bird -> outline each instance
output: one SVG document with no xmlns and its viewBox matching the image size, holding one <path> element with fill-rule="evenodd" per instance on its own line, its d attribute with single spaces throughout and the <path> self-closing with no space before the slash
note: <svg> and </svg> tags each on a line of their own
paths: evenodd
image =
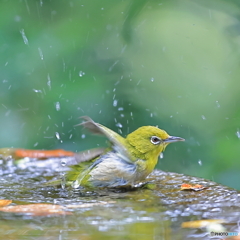
<svg viewBox="0 0 240 240">
<path fill-rule="evenodd" d="M 112 130 L 100 124 L 95 122 L 89 116 L 82 116 L 83 122 L 79 124 L 94 134 L 104 135 L 109 141 L 111 145 L 106 148 L 97 148 L 81 152 L 77 154 L 73 165 L 69 166 L 70 170 L 66 172 L 64 177 L 66 185 L 70 185 L 74 188 L 118 188 L 135 186 L 136 184 L 144 182 L 148 176 L 154 169 L 158 161 L 160 155 L 170 143 L 186 140 L 180 137 L 170 136 L 166 131 L 154 126 L 143 126 L 128 134 L 125 138 Z"/>
</svg>

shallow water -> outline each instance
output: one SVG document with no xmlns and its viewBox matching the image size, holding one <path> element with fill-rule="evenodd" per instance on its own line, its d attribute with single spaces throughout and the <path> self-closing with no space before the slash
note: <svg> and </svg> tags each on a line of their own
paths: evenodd
<svg viewBox="0 0 240 240">
<path fill-rule="evenodd" d="M 126 239 L 146 240 L 151 239 L 210 239 L 209 232 L 205 227 L 199 228 L 181 228 L 182 222 L 206 219 L 222 219 L 226 222 L 221 225 L 225 231 L 238 232 L 238 225 L 240 218 L 240 192 L 210 181 L 175 173 L 168 173 L 156 170 L 148 179 L 153 189 L 145 188 L 137 188 L 130 191 L 110 190 L 100 190 L 92 192 L 57 188 L 46 186 L 42 184 L 54 176 L 61 176 L 63 168 L 59 163 L 59 159 L 51 159 L 46 161 L 30 162 L 24 162 L 16 166 L 10 162 L 3 162 L 1 172 L 0 198 L 13 200 L 12 205 L 35 203 L 45 203 L 58 204 L 66 207 L 66 211 L 73 215 L 62 215 L 34 216 L 27 214 L 0 212 L 0 236 L 4 239 Z M 201 191 L 180 191 L 181 183 L 198 184 L 208 187 Z"/>
</svg>

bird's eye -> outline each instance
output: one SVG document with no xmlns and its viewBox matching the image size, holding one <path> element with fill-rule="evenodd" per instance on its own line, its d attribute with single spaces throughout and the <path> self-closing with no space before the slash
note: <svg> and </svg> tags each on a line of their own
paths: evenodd
<svg viewBox="0 0 240 240">
<path fill-rule="evenodd" d="M 158 137 L 154 136 L 151 137 L 151 142 L 156 145 L 157 143 L 158 145 L 161 141 L 162 140 Z"/>
</svg>

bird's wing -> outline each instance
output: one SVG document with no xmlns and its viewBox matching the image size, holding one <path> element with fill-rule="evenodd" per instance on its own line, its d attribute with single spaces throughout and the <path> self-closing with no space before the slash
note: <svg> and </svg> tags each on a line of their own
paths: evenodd
<svg viewBox="0 0 240 240">
<path fill-rule="evenodd" d="M 66 166 L 69 166 L 76 165 L 83 162 L 89 161 L 98 157 L 107 151 L 107 149 L 105 148 L 95 148 L 93 149 L 87 150 L 79 152 L 74 154 L 74 156 L 66 160 Z"/>
<path fill-rule="evenodd" d="M 96 161 L 98 164 L 98 162 L 97 158 L 101 155 L 100 147 L 99 149 L 92 149 L 96 151 L 92 152 L 90 151 L 92 150 L 87 151 L 83 151 L 80 155 L 73 158 L 66 159 L 66 164 L 70 169 L 66 172 L 65 177 L 66 181 L 65 184 L 67 185 L 71 185 L 73 181 L 78 180 L 76 179 L 81 178 L 87 174 L 96 164 Z M 44 184 L 44 185 L 51 186 L 61 186 L 62 182 L 62 179 L 58 179 L 56 180 L 51 180 L 45 183 Z M 88 154 L 83 154 L 85 152 Z M 87 159 L 85 158 L 90 157 Z"/>
<path fill-rule="evenodd" d="M 70 170 L 67 172 L 66 173 L 66 177 L 67 181 L 71 181 L 70 182 L 74 181 L 79 178 L 80 175 L 85 175 L 85 173 L 89 168 L 90 170 L 92 166 L 96 160 L 97 159 L 91 159 L 93 160 L 86 161 L 79 164 L 70 166 Z"/>
<path fill-rule="evenodd" d="M 118 153 L 119 153 L 124 160 L 128 162 L 132 162 L 133 160 L 128 151 L 126 147 L 126 142 L 125 138 L 124 138 L 115 132 L 108 128 L 98 123 L 94 122 L 91 118 L 87 116 L 80 117 L 86 121 L 80 124 L 79 125 L 83 126 L 93 133 L 96 134 L 98 134 L 106 136 L 113 145 L 113 149 Z"/>
</svg>

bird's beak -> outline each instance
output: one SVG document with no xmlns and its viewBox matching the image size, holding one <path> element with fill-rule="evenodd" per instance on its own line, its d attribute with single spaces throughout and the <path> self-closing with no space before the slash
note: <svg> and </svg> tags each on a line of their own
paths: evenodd
<svg viewBox="0 0 240 240">
<path fill-rule="evenodd" d="M 169 136 L 169 137 L 163 140 L 165 143 L 170 143 L 180 141 L 185 141 L 185 139 L 180 137 L 173 136 Z"/>
</svg>

